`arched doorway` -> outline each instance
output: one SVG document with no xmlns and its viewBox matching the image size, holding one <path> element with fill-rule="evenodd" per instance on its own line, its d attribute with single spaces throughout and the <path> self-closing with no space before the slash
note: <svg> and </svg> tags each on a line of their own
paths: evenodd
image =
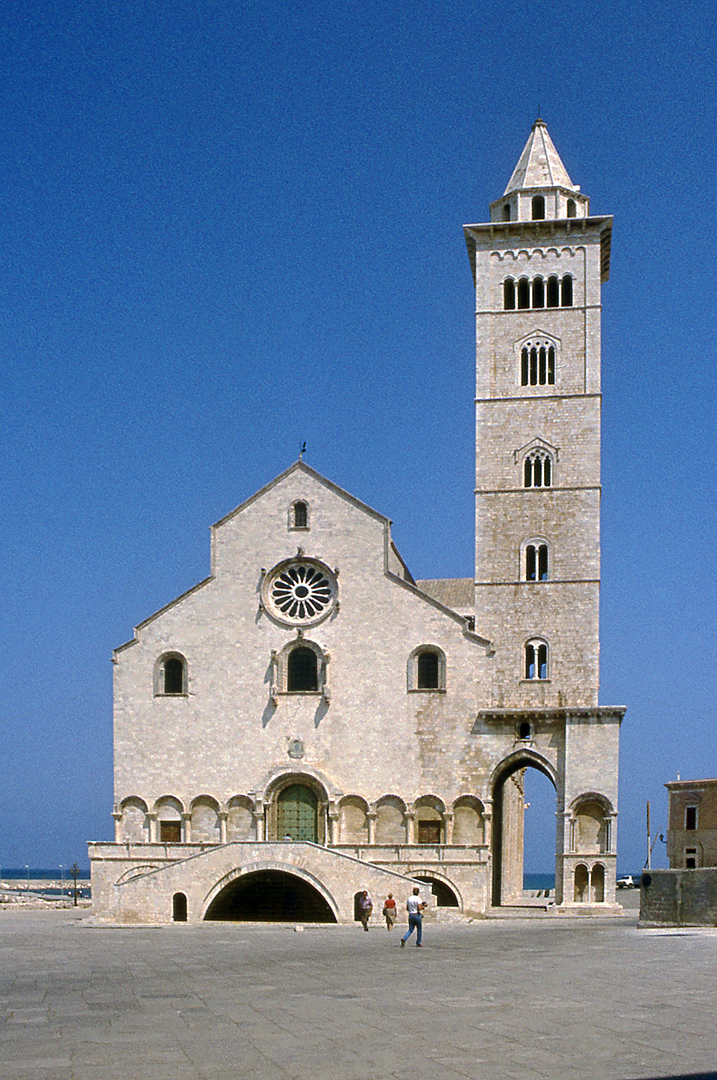
<svg viewBox="0 0 717 1080">
<path fill-rule="evenodd" d="M 297 783 L 285 787 L 277 796 L 277 839 L 282 840 L 287 837 L 294 841 L 318 842 L 318 797 L 312 789 L 305 785 Z"/>
<path fill-rule="evenodd" d="M 545 869 L 554 871 L 556 844 L 556 796 L 553 778 L 539 760 L 522 756 L 507 765 L 495 780 L 493 796 L 492 865 L 492 906 L 519 905 L 523 900 L 524 868 L 534 871 L 542 868 L 535 859 L 545 861 Z M 526 811 L 530 816 L 526 824 Z"/>
<path fill-rule="evenodd" d="M 309 883 L 293 874 L 276 870 L 263 870 L 241 876 L 227 885 L 211 903 L 205 915 L 205 921 L 236 921 L 334 923 L 336 919 L 326 899 Z"/>
</svg>

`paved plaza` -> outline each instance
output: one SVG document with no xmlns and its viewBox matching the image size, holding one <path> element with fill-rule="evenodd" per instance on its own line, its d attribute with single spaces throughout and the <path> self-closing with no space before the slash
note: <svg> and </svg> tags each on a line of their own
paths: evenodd
<svg viewBox="0 0 717 1080">
<path fill-rule="evenodd" d="M 87 927 L 87 912 L 2 910 L 0 916 L 0 1077 L 4 1080 L 417 1080 L 530 1080 L 616 1080 L 717 1075 L 717 930 L 638 930 L 634 918 L 600 920 L 553 917 L 491 920 L 456 926 L 426 924 L 424 949 L 399 948 L 399 934 L 377 926 L 367 935 L 357 927 L 292 928 L 221 923 L 126 929 Z"/>
</svg>

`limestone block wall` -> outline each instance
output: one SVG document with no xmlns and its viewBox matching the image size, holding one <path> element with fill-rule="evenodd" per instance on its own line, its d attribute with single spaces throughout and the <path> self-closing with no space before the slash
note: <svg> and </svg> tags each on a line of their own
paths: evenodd
<svg viewBox="0 0 717 1080">
<path fill-rule="evenodd" d="M 687 870 L 650 870 L 643 873 L 641 881 L 640 906 L 640 923 L 646 925 L 681 926 L 717 926 L 717 868 L 698 868 Z"/>
</svg>

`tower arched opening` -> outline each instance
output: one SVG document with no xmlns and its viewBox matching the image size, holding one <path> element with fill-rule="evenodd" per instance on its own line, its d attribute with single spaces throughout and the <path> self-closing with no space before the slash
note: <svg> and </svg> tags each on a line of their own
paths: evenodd
<svg viewBox="0 0 717 1080">
<path fill-rule="evenodd" d="M 230 882 L 211 903 L 205 915 L 205 921 L 333 923 L 337 921 L 326 899 L 308 882 L 290 873 L 277 870 L 262 870 L 241 876 Z"/>
<path fill-rule="evenodd" d="M 553 778 L 540 762 L 532 757 L 520 755 L 496 777 L 493 793 L 493 822 L 492 839 L 493 855 L 492 906 L 519 906 L 524 900 L 524 878 L 526 873 L 554 872 L 556 844 L 556 792 Z"/>
</svg>

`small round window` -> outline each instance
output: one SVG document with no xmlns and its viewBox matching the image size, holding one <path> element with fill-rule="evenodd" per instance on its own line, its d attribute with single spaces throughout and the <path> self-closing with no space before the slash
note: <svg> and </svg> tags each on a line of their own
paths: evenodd
<svg viewBox="0 0 717 1080">
<path fill-rule="evenodd" d="M 265 609 L 280 622 L 291 625 L 310 625 L 320 621 L 329 614 L 336 604 L 337 587 L 334 575 L 325 565 L 316 560 L 298 558 L 281 563 L 267 575 L 262 589 Z"/>
</svg>

